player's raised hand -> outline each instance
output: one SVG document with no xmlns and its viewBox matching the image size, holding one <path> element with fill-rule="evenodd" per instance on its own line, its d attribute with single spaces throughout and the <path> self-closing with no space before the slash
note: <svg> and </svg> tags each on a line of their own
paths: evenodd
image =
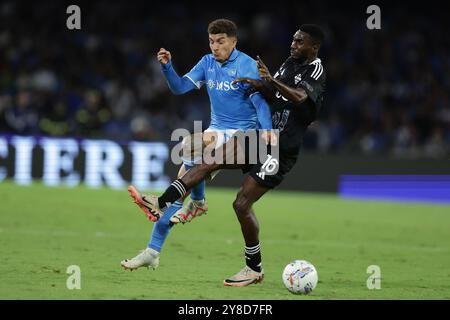
<svg viewBox="0 0 450 320">
<path fill-rule="evenodd" d="M 259 91 L 263 86 L 262 82 L 258 80 L 244 77 L 242 77 L 235 79 L 232 83 L 233 85 L 239 83 L 239 82 L 246 83 L 253 87 L 255 90 Z"/>
<path fill-rule="evenodd" d="M 267 81 L 272 81 L 273 79 L 272 75 L 271 75 L 269 70 L 268 67 L 267 67 L 259 56 L 257 56 L 257 64 L 258 70 L 260 77 Z"/>
<path fill-rule="evenodd" d="M 160 48 L 159 53 L 158 51 L 157 56 L 158 62 L 164 65 L 166 65 L 171 59 L 171 53 L 165 49 L 164 48 Z"/>
</svg>

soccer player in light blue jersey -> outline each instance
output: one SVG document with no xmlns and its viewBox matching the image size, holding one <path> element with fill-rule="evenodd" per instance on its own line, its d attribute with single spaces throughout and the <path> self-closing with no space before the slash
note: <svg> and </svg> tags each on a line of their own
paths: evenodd
<svg viewBox="0 0 450 320">
<path fill-rule="evenodd" d="M 204 84 L 210 99 L 211 111 L 211 122 L 209 127 L 202 135 L 203 143 L 207 146 L 211 143 L 215 143 L 215 148 L 225 143 L 237 130 L 264 129 L 272 129 L 271 113 L 268 105 L 260 93 L 252 91 L 250 86 L 246 83 L 232 83 L 238 78 L 261 79 L 258 72 L 257 62 L 246 54 L 236 49 L 237 39 L 237 28 L 233 21 L 225 19 L 217 19 L 208 25 L 209 42 L 211 53 L 204 56 L 188 73 L 181 78 L 173 68 L 171 53 L 163 48 L 158 51 L 157 58 L 161 65 L 161 69 L 171 91 L 178 96 L 194 89 L 200 89 Z M 158 266 L 160 252 L 173 224 L 178 221 L 170 219 L 178 212 L 177 216 L 182 216 L 184 221 L 188 221 L 198 215 L 204 214 L 208 209 L 205 197 L 205 180 L 191 190 L 190 199 L 184 208 L 182 198 L 172 203 L 159 203 L 160 212 L 148 210 L 148 204 L 157 201 L 156 197 L 142 195 L 131 185 L 128 190 L 134 201 L 148 217 L 151 221 L 156 221 L 148 247 L 134 258 L 123 260 L 120 264 L 126 269 L 133 270 L 143 266 L 155 268 Z M 195 158 L 185 156 L 179 174 L 179 178 L 197 163 Z M 181 184 L 178 188 L 184 188 Z"/>
</svg>

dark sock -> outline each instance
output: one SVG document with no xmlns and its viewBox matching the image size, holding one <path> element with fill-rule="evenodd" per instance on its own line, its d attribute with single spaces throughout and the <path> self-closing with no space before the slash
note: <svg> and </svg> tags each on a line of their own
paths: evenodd
<svg viewBox="0 0 450 320">
<path fill-rule="evenodd" d="M 245 246 L 245 253 L 246 265 L 256 272 L 261 272 L 262 268 L 261 257 L 260 246 L 259 242 L 257 245 L 250 247 Z"/>
<path fill-rule="evenodd" d="M 160 209 L 164 209 L 179 199 L 185 196 L 186 192 L 186 187 L 184 183 L 183 183 L 181 179 L 176 179 L 166 190 L 158 199 L 158 201 Z"/>
</svg>

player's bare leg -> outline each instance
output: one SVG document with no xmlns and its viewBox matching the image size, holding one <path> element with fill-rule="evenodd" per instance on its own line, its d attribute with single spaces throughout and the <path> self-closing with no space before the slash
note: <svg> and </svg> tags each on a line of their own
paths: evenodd
<svg viewBox="0 0 450 320">
<path fill-rule="evenodd" d="M 264 272 L 262 268 L 259 240 L 259 224 L 255 214 L 252 208 L 253 204 L 270 189 L 259 184 L 250 176 L 247 176 L 244 181 L 233 205 L 235 212 L 240 223 L 245 242 L 245 250 L 246 266 L 236 274 L 228 279 L 224 280 L 224 285 L 229 286 L 246 286 L 255 283 L 259 283 L 263 281 L 264 276 Z"/>
<path fill-rule="evenodd" d="M 179 182 L 188 190 L 189 190 L 203 180 L 211 180 L 222 168 L 233 169 L 239 168 L 243 165 L 231 164 L 226 164 L 227 156 L 227 151 L 232 159 L 237 159 L 237 155 L 239 148 L 236 142 L 229 141 L 222 146 L 223 155 L 223 159 L 217 163 L 208 164 L 206 163 L 202 163 L 192 168 L 184 175 L 182 177 Z M 206 213 L 208 208 L 205 200 L 205 204 L 199 204 L 193 201 L 189 201 L 184 211 L 179 211 L 174 214 L 170 220 L 173 224 L 180 223 L 184 223 L 189 222 L 193 219 Z M 217 140 L 217 136 L 214 132 L 212 136 L 210 132 L 206 132 L 203 140 L 204 144 L 204 148 L 211 147 L 213 143 L 215 149 L 215 141 Z"/>
</svg>

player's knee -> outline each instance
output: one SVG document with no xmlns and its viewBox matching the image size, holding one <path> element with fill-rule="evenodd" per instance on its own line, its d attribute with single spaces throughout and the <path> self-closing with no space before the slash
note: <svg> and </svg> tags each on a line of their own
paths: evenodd
<svg viewBox="0 0 450 320">
<path fill-rule="evenodd" d="M 233 203 L 233 208 L 236 214 L 239 215 L 242 210 L 242 206 L 239 202 L 237 198 Z"/>
<path fill-rule="evenodd" d="M 233 208 L 236 213 L 238 216 L 239 217 L 243 217 L 249 213 L 249 208 L 250 208 L 247 203 L 245 196 L 239 194 L 233 203 Z"/>
</svg>

